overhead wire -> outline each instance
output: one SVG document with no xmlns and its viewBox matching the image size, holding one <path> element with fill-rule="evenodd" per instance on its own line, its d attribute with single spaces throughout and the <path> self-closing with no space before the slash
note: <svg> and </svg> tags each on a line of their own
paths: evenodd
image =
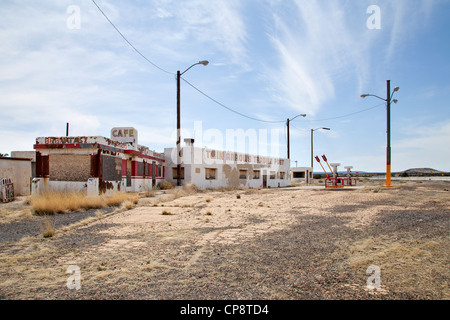
<svg viewBox="0 0 450 320">
<path fill-rule="evenodd" d="M 186 83 L 200 93 L 206 97 L 220 106 L 234 113 L 246 118 L 256 121 L 268 123 L 280 123 L 285 122 L 284 120 L 278 121 L 265 120 L 256 118 L 246 115 L 231 108 L 221 103 L 215 99 L 205 93 L 204 92 L 193 85 L 185 79 L 181 78 Z"/>
<path fill-rule="evenodd" d="M 207 98 L 223 108 L 238 115 L 246 118 L 252 120 L 260 122 L 269 123 L 285 123 L 285 120 L 265 120 L 257 118 L 244 114 L 229 107 L 215 99 L 210 96 L 198 88 L 182 77 L 181 78 L 182 80 L 194 89 Z M 176 77 L 176 73 L 168 71 L 154 63 L 138 50 L 123 34 L 115 25 L 95 1 L 96 0 L 91 0 L 93 3 L 112 26 L 118 33 L 142 58 L 155 67 L 161 71 L 168 74 L 175 75 Z M 313 122 L 334 120 L 350 116 L 356 114 L 371 110 L 380 106 L 385 103 L 382 103 L 375 106 L 365 109 L 351 113 L 340 116 L 324 119 L 307 119 L 307 121 Z"/>
<path fill-rule="evenodd" d="M 119 34 L 135 51 L 144 59 L 152 65 L 158 69 L 168 74 L 176 74 L 174 73 L 166 70 L 162 68 L 150 60 L 137 49 L 122 33 L 108 17 L 100 7 L 95 1 L 96 0 L 91 0 L 102 14 L 114 28 Z"/>
<path fill-rule="evenodd" d="M 334 120 L 350 116 L 367 111 L 377 108 L 385 104 L 386 103 L 381 103 L 372 107 L 361 110 L 351 113 L 343 115 L 330 118 L 322 119 L 307 119 L 308 121 L 313 122 Z"/>
</svg>

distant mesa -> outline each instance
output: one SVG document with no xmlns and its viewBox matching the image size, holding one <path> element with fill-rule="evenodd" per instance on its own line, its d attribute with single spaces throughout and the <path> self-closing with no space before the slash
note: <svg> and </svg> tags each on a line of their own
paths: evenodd
<svg viewBox="0 0 450 320">
<path fill-rule="evenodd" d="M 400 172 L 396 173 L 402 176 L 428 176 L 437 175 L 442 176 L 442 175 L 446 176 L 450 176 L 450 172 L 447 172 L 434 169 L 430 168 L 413 168 Z"/>
</svg>

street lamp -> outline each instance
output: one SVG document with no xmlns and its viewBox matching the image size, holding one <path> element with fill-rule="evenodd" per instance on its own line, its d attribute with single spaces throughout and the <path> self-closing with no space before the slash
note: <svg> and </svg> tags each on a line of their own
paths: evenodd
<svg viewBox="0 0 450 320">
<path fill-rule="evenodd" d="M 289 127 L 290 121 L 292 121 L 296 118 L 302 116 L 302 117 L 306 117 L 306 114 L 300 114 L 290 119 L 288 117 L 287 122 L 287 158 L 290 159 L 290 134 Z"/>
<path fill-rule="evenodd" d="M 391 156 L 390 135 L 390 105 L 391 101 L 395 103 L 399 102 L 396 98 L 392 100 L 393 94 L 399 90 L 399 87 L 395 87 L 391 94 L 390 85 L 390 80 L 387 80 L 387 98 L 385 99 L 373 94 L 362 94 L 360 98 L 364 98 L 369 96 L 373 96 L 386 102 L 387 104 L 387 138 L 386 161 L 386 182 L 385 187 L 391 187 Z"/>
<path fill-rule="evenodd" d="M 181 148 L 180 141 L 181 143 L 180 131 L 181 127 L 180 116 L 180 82 L 181 76 L 185 73 L 190 69 L 196 65 L 202 64 L 202 65 L 206 66 L 210 63 L 204 59 L 203 61 L 199 61 L 199 62 L 192 65 L 184 71 L 183 72 L 177 71 L 177 139 L 176 143 L 177 153 L 177 186 L 181 185 Z"/>
<path fill-rule="evenodd" d="M 332 130 L 329 128 L 323 127 L 319 127 L 321 128 L 311 129 L 311 167 L 313 171 L 313 132 L 319 130 Z"/>
</svg>

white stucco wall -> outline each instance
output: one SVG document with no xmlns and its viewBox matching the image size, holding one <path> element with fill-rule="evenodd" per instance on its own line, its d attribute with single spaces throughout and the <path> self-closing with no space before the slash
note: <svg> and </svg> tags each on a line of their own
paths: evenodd
<svg viewBox="0 0 450 320">
<path fill-rule="evenodd" d="M 31 159 L 0 157 L 0 179 L 5 179 L 10 178 L 14 186 L 14 196 L 25 196 L 30 195 L 31 185 Z"/>
<path fill-rule="evenodd" d="M 182 147 L 181 165 L 184 169 L 184 179 L 182 179 L 182 184 L 193 183 L 198 187 L 203 189 L 225 187 L 244 187 L 253 188 L 272 187 L 270 188 L 290 186 L 289 171 L 290 163 L 288 159 L 284 159 L 244 154 L 240 153 L 211 150 L 204 148 Z M 173 173 L 173 168 L 177 168 L 176 148 L 165 148 L 166 172 L 166 180 L 176 183 Z M 211 180 L 206 179 L 206 169 L 216 169 L 216 178 Z M 240 169 L 246 172 L 246 179 L 240 179 Z M 254 171 L 259 171 L 259 178 L 254 178 Z M 284 174 L 284 180 L 279 176 Z M 275 177 L 273 180 L 270 175 Z"/>
</svg>

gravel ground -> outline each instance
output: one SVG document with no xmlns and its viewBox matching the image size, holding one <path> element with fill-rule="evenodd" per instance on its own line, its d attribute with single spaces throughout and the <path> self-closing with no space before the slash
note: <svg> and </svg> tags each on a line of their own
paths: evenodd
<svg viewBox="0 0 450 320">
<path fill-rule="evenodd" d="M 197 193 L 162 202 L 155 202 L 150 198 L 142 199 L 136 207 L 130 210 L 105 211 L 101 217 L 96 211 L 77 212 L 55 216 L 57 232 L 52 238 L 44 238 L 39 233 L 40 217 L 0 225 L 0 299 L 78 299 L 225 300 L 386 299 L 449 299 L 449 215 L 450 201 L 449 182 L 402 182 L 391 189 L 382 188 L 377 182 L 367 182 L 364 188 L 356 190 L 293 189 L 241 190 Z M 367 289 L 367 267 L 377 264 L 381 271 L 381 286 L 375 290 Z M 69 265 L 79 266 L 81 275 L 81 289 L 69 289 L 66 282 L 70 276 L 66 271 Z M 93 219 L 86 224 L 79 222 L 89 217 Z"/>
</svg>

